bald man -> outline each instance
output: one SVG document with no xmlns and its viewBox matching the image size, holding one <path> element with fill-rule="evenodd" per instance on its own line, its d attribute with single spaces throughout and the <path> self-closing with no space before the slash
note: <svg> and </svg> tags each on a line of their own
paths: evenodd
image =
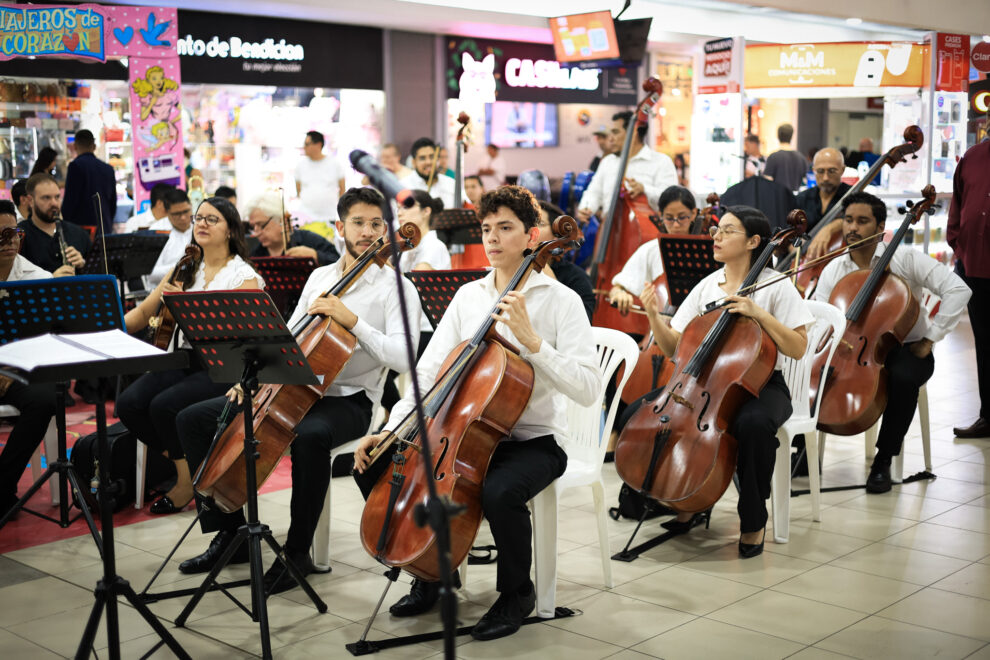
<svg viewBox="0 0 990 660">
<path fill-rule="evenodd" d="M 839 201 L 851 186 L 840 180 L 845 166 L 842 154 L 834 148 L 823 148 L 816 153 L 812 167 L 817 183 L 815 187 L 808 188 L 795 196 L 796 207 L 802 209 L 807 215 L 809 230 L 813 228 Z M 833 232 L 841 230 L 841 218 L 832 222 L 830 226 L 822 229 L 809 246 L 807 252 L 809 256 L 823 253 Z"/>
</svg>

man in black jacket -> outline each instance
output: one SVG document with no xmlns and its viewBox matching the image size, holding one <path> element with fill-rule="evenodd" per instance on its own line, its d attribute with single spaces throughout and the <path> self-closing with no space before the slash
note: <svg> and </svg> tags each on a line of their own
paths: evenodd
<svg viewBox="0 0 990 660">
<path fill-rule="evenodd" d="M 38 173 L 29 178 L 26 185 L 27 194 L 31 201 L 31 219 L 22 221 L 17 225 L 25 232 L 22 242 L 21 255 L 45 270 L 52 273 L 64 265 L 56 224 L 59 214 L 60 189 L 56 181 L 50 174 Z M 88 232 L 80 226 L 67 222 L 62 222 L 63 237 L 67 246 L 65 258 L 76 269 L 81 268 L 85 262 L 84 256 L 89 250 L 91 242 Z"/>
<path fill-rule="evenodd" d="M 841 153 L 833 148 L 823 148 L 816 153 L 813 163 L 813 170 L 816 176 L 817 186 L 809 188 L 797 194 L 795 199 L 797 207 L 805 211 L 807 218 L 807 229 L 811 230 L 834 207 L 850 188 L 850 185 L 841 181 L 842 173 L 844 169 L 844 161 Z"/>
<path fill-rule="evenodd" d="M 93 133 L 83 128 L 75 134 L 74 148 L 77 155 L 68 165 L 62 205 L 62 214 L 65 219 L 78 225 L 91 226 L 98 226 L 100 219 L 97 215 L 92 198 L 93 194 L 100 193 L 104 228 L 107 233 L 112 232 L 117 203 L 115 175 L 112 167 L 95 156 L 96 143 Z"/>
</svg>

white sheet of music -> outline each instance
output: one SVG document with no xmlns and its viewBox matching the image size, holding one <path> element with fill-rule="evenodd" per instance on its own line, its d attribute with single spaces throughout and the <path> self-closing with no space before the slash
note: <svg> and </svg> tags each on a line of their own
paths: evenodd
<svg viewBox="0 0 990 660">
<path fill-rule="evenodd" d="M 105 359 L 115 359 L 161 355 L 163 351 L 147 343 L 130 336 L 121 330 L 110 330 L 101 332 L 60 335 L 48 334 L 12 342 L 0 347 L 0 364 L 28 371 L 41 366 L 87 362 Z"/>
</svg>

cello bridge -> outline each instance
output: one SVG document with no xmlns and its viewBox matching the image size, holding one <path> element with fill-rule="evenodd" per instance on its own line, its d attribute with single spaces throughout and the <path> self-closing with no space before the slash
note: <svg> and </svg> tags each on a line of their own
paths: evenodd
<svg viewBox="0 0 990 660">
<path fill-rule="evenodd" d="M 684 406 L 691 410 L 695 409 L 694 408 L 694 404 L 689 401 L 683 397 L 675 393 L 671 393 L 671 397 L 676 403 Z"/>
</svg>

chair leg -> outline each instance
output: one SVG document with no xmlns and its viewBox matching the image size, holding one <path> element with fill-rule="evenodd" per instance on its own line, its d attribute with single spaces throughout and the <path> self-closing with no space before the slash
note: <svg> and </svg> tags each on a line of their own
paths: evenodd
<svg viewBox="0 0 990 660">
<path fill-rule="evenodd" d="M 147 445 L 139 440 L 136 440 L 135 488 L 135 500 L 134 507 L 139 510 L 143 508 L 145 491 L 145 480 L 147 457 Z"/>
<path fill-rule="evenodd" d="M 57 430 L 54 417 L 50 422 L 45 434 L 43 442 L 46 459 L 49 461 L 57 460 L 59 455 L 58 450 L 58 439 Z M 57 475 L 53 475 L 49 480 L 49 486 L 51 502 L 53 506 L 58 506 L 60 501 Z"/>
<path fill-rule="evenodd" d="M 458 569 L 460 579 L 462 587 L 462 589 L 466 589 L 468 572 L 469 559 L 465 558 Z"/>
<path fill-rule="evenodd" d="M 871 462 L 874 458 L 880 420 L 864 432 L 864 441 L 865 457 L 867 461 Z"/>
<path fill-rule="evenodd" d="M 604 482 L 600 479 L 590 485 L 594 497 L 595 511 L 598 527 L 599 544 L 603 570 L 603 579 L 605 587 L 611 589 L 614 585 L 611 568 L 611 563 L 605 500 Z"/>
<path fill-rule="evenodd" d="M 809 472 L 809 486 L 812 504 L 812 519 L 817 522 L 821 522 L 821 496 L 819 448 L 819 444 L 823 439 L 824 433 L 820 432 L 813 432 L 805 434 L 806 444 L 806 453 Z"/>
<path fill-rule="evenodd" d="M 923 443 L 923 447 L 925 468 L 928 472 L 932 470 L 932 465 L 930 441 L 930 434 L 929 411 L 927 392 L 927 385 L 922 385 L 920 389 L 918 401 L 919 419 Z"/>
<path fill-rule="evenodd" d="M 782 429 L 777 432 L 779 442 L 771 486 L 771 503 L 773 514 L 773 538 L 775 543 L 787 543 L 789 539 L 790 470 L 791 437 Z"/>
<path fill-rule="evenodd" d="M 311 549 L 311 555 L 317 572 L 325 573 L 331 570 L 329 553 L 330 537 L 331 495 L 332 483 L 328 485 L 324 505 L 315 531 Z"/>
<path fill-rule="evenodd" d="M 535 576 L 535 585 L 537 600 L 537 615 L 542 618 L 553 618 L 555 611 L 557 515 L 557 500 L 555 486 L 551 484 L 535 497 L 531 502 L 532 509 Z"/>
</svg>

